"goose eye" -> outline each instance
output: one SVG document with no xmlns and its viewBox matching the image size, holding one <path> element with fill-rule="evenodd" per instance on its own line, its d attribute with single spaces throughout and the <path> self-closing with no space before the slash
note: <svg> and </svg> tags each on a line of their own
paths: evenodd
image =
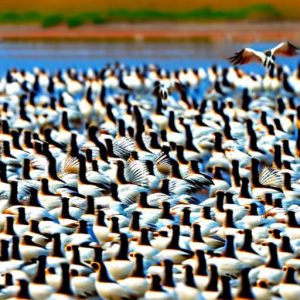
<svg viewBox="0 0 300 300">
<path fill-rule="evenodd" d="M 99 264 L 94 262 L 91 264 L 91 266 L 96 272 L 99 268 Z"/>
<path fill-rule="evenodd" d="M 72 246 L 71 245 L 67 245 L 65 249 L 67 250 L 65 251 L 71 251 L 72 250 Z"/>
</svg>

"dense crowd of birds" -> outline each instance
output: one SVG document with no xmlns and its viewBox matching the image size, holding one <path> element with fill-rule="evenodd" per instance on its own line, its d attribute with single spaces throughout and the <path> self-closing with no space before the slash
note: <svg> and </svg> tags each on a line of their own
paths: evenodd
<svg viewBox="0 0 300 300">
<path fill-rule="evenodd" d="M 1 149 L 0 172 L 0 299 L 180 299 L 184 300 L 209 299 L 300 299 L 300 176 L 300 107 L 297 102 L 300 91 L 300 66 L 294 70 L 284 67 L 271 67 L 265 75 L 247 73 L 236 67 L 212 66 L 206 70 L 189 68 L 168 71 L 153 65 L 130 67 L 117 63 L 107 65 L 99 70 L 90 69 L 83 71 L 72 68 L 51 73 L 39 68 L 29 71 L 11 68 L 0 82 L 0 127 Z"/>
</svg>

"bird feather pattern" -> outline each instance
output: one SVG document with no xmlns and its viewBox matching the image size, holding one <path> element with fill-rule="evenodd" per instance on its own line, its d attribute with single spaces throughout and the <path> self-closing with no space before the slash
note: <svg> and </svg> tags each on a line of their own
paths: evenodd
<svg viewBox="0 0 300 300">
<path fill-rule="evenodd" d="M 162 152 L 158 154 L 155 159 L 154 162 L 158 171 L 163 174 L 166 175 L 170 174 L 171 170 L 172 170 L 171 165 L 171 159 L 164 153 Z"/>
<path fill-rule="evenodd" d="M 132 183 L 134 183 L 140 186 L 147 187 L 148 185 L 148 179 L 147 177 L 149 174 L 148 170 L 146 166 L 143 162 L 136 160 L 129 162 L 126 169 L 125 170 L 125 175 L 128 181 Z"/>
<path fill-rule="evenodd" d="M 259 182 L 264 185 L 277 188 L 281 188 L 282 186 L 282 177 L 279 172 L 279 171 L 271 167 L 264 167 L 260 173 L 259 178 Z"/>
<path fill-rule="evenodd" d="M 78 174 L 79 170 L 79 161 L 76 157 L 68 156 L 64 162 L 61 169 L 61 173 L 64 174 Z"/>
<path fill-rule="evenodd" d="M 113 142 L 113 150 L 114 154 L 121 158 L 126 159 L 126 161 L 129 157 L 131 152 L 133 152 L 135 149 L 135 144 L 133 139 L 126 137 L 122 137 L 118 139 L 115 139 Z"/>
</svg>

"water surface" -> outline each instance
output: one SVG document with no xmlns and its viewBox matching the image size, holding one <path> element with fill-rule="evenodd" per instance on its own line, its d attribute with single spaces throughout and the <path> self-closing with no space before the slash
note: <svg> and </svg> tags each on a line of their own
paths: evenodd
<svg viewBox="0 0 300 300">
<path fill-rule="evenodd" d="M 72 42 L 4 42 L 0 43 L 0 73 L 2 74 L 8 69 L 13 67 L 22 68 L 30 70 L 36 66 L 42 67 L 51 71 L 61 68 L 74 67 L 84 69 L 90 67 L 95 68 L 99 68 L 110 62 L 120 61 L 130 65 L 139 65 L 145 63 L 154 63 L 171 70 L 176 68 L 185 67 L 202 67 L 206 68 L 215 63 L 223 66 L 228 65 L 226 58 L 242 48 L 248 46 L 264 49 L 274 45 L 261 43 L 252 45 L 231 43 L 220 43 L 182 42 L 167 41 L 165 42 L 144 42 L 100 42 L 94 43 Z M 263 72 L 263 68 L 257 64 L 252 64 L 242 68 L 249 71 Z M 291 58 L 287 59 L 280 59 L 280 62 L 286 63 L 290 66 L 294 66 L 298 62 L 298 58 Z"/>
</svg>

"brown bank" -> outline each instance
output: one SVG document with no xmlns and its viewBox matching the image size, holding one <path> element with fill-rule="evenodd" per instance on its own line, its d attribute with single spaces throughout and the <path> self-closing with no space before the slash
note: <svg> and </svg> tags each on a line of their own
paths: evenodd
<svg viewBox="0 0 300 300">
<path fill-rule="evenodd" d="M 300 22 L 258 23 L 241 22 L 229 23 L 176 23 L 161 22 L 157 23 L 144 23 L 140 24 L 114 23 L 98 25 L 85 25 L 74 28 L 70 28 L 64 25 L 48 28 L 43 28 L 38 25 L 0 25 L 0 39 L 3 41 L 13 41 L 36 40 L 51 41 L 55 40 L 74 41 L 81 41 L 130 40 L 134 41 L 145 40 L 195 40 L 211 42 L 219 42 L 228 41 L 241 42 L 274 41 L 289 40 L 295 42 L 300 42 Z"/>
</svg>

